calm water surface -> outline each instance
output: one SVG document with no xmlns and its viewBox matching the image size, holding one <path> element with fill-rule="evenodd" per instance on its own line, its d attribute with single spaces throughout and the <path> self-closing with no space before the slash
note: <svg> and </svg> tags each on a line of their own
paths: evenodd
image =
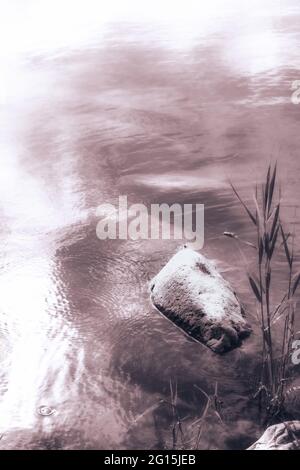
<svg viewBox="0 0 300 470">
<path fill-rule="evenodd" d="M 291 83 L 300 77 L 300 8 L 297 1 L 259 2 L 250 12 L 232 0 L 229 8 L 202 12 L 175 23 L 138 21 L 94 23 L 93 35 L 82 42 L 55 47 L 34 45 L 19 51 L 16 59 L 2 57 L 5 96 L 1 105 L 0 238 L 0 448 L 77 449 L 160 448 L 172 446 L 172 411 L 167 403 L 170 399 L 170 382 L 178 387 L 178 410 L 187 427 L 201 414 L 205 401 L 197 386 L 212 395 L 216 381 L 223 404 L 223 424 L 211 410 L 208 414 L 199 448 L 242 448 L 253 442 L 261 430 L 255 406 L 250 400 L 256 380 L 255 369 L 260 341 L 254 313 L 255 307 L 248 289 L 243 259 L 231 240 L 222 237 L 223 230 L 235 231 L 250 240 L 254 235 L 228 184 L 229 178 L 238 186 L 245 197 L 251 199 L 253 185 L 262 179 L 262 172 L 271 159 L 278 159 L 284 198 L 286 224 L 293 222 L 299 208 L 300 148 L 300 107 L 291 103 Z M 215 260 L 226 278 L 230 280 L 244 303 L 255 332 L 241 348 L 221 357 L 184 336 L 150 306 L 148 283 L 178 248 L 178 241 L 99 241 L 96 236 L 96 207 L 103 202 L 116 203 L 120 194 L 127 195 L 130 202 L 204 203 L 206 212 L 204 253 Z M 284 282 L 283 259 L 278 259 L 276 282 L 279 290 Z M 56 411 L 49 417 L 39 415 L 40 406 L 50 406 Z M 252 251 L 244 253 L 251 264 Z"/>
</svg>

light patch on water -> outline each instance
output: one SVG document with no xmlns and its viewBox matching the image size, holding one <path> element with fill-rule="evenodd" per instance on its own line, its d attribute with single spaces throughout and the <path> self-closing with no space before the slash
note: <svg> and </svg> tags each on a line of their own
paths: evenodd
<svg viewBox="0 0 300 470">
<path fill-rule="evenodd" d="M 149 26 L 158 25 L 162 26 L 160 33 L 162 39 L 176 47 L 191 47 L 199 37 L 204 37 L 213 32 L 220 31 L 232 28 L 232 19 L 238 25 L 243 23 L 243 18 L 255 25 L 258 19 L 271 16 L 276 18 L 285 12 L 292 14 L 296 4 L 294 0 L 288 1 L 283 13 L 282 3 L 278 0 L 254 0 L 251 4 L 251 9 L 238 0 L 212 0 L 208 2 L 171 0 L 144 2 L 137 0 L 112 0 L 108 2 L 96 0 L 45 0 L 41 2 L 37 0 L 13 0 L 9 2 L 1 0 L 1 16 L 3 20 L 0 36 L 0 56 L 10 57 L 15 54 L 51 52 L 68 48 L 77 48 L 104 37 L 109 24 L 121 22 L 135 22 Z M 11 23 L 16 26 L 11 29 Z"/>
<path fill-rule="evenodd" d="M 188 52 L 201 43 L 208 45 L 211 40 L 226 43 L 223 60 L 240 73 L 255 75 L 292 63 L 299 68 L 299 57 L 296 37 L 278 35 L 274 30 L 274 23 L 280 18 L 288 17 L 293 18 L 297 12 L 297 0 L 287 0 L 284 5 L 278 0 L 253 0 L 250 9 L 239 0 L 212 0 L 207 3 L 191 0 L 187 3 L 179 0 L 155 0 L 151 2 L 113 0 L 108 3 L 97 0 L 46 0 L 42 2 L 35 0 L 13 0 L 9 2 L 1 0 L 0 57 L 0 103 L 5 103 L 7 96 L 11 96 L 17 87 L 22 91 L 24 76 L 20 80 L 19 73 L 20 59 L 41 55 L 50 59 L 88 46 L 100 48 L 105 46 L 107 37 L 111 35 L 110 40 L 118 40 L 118 32 L 114 31 L 114 25 L 129 25 L 125 41 L 140 43 L 159 43 L 165 47 Z M 40 85 L 34 84 L 35 90 Z"/>
<path fill-rule="evenodd" d="M 248 23 L 246 31 L 242 29 L 238 31 L 237 36 L 229 40 L 225 54 L 225 59 L 230 65 L 234 69 L 248 76 L 255 76 L 280 67 L 284 67 L 287 63 L 295 66 L 299 65 L 298 43 L 296 37 L 279 35 L 272 27 L 273 17 L 265 18 L 257 24 Z"/>
<path fill-rule="evenodd" d="M 205 177 L 200 175 L 192 176 L 189 172 L 183 172 L 177 173 L 151 174 L 136 176 L 132 182 L 133 185 L 156 188 L 167 192 L 170 190 L 195 190 L 199 191 L 204 190 L 210 190 L 223 188 L 228 186 L 225 180 L 218 178 L 214 179 L 209 177 Z M 121 185 L 128 185 L 128 180 L 133 177 L 121 177 Z"/>
<path fill-rule="evenodd" d="M 76 330 L 69 325 L 65 318 L 47 310 L 47 299 L 55 287 L 51 278 L 51 269 L 46 260 L 38 259 L 2 275 L 0 281 L 1 291 L 0 308 L 3 313 L 6 324 L 6 332 L 10 346 L 8 353 L 10 365 L 5 379 L 7 386 L 7 390 L 1 398 L 0 404 L 1 428 L 3 430 L 19 427 L 24 429 L 33 427 L 37 419 L 37 404 L 53 406 L 63 401 L 69 370 L 67 355 L 70 349 L 70 344 L 77 336 Z M 78 354 L 78 367 L 82 360 Z M 51 398 L 51 403 L 46 402 Z M 46 403 L 42 403 L 44 397 Z"/>
<path fill-rule="evenodd" d="M 73 180 L 74 174 L 71 175 L 65 174 L 63 180 L 62 194 L 57 194 L 51 196 L 47 191 L 41 180 L 40 181 L 23 168 L 18 155 L 19 149 L 17 145 L 12 149 L 8 146 L 3 146 L 0 150 L 1 160 L 0 185 L 0 205 L 2 213 L 10 222 L 10 229 L 13 237 L 20 233 L 24 237 L 38 233 L 54 230 L 64 227 L 83 219 L 87 214 L 79 211 L 80 201 L 80 196 L 72 191 L 74 184 Z M 31 239 L 33 246 L 36 240 Z M 66 161 L 71 160 L 66 155 Z"/>
</svg>

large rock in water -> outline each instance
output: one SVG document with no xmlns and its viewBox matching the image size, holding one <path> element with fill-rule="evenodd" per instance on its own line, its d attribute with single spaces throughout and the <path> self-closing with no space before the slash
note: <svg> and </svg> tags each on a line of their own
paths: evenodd
<svg viewBox="0 0 300 470">
<path fill-rule="evenodd" d="M 300 421 L 288 421 L 268 427 L 259 440 L 257 441 L 250 447 L 246 450 L 300 450 Z"/>
<path fill-rule="evenodd" d="M 214 352 L 223 353 L 240 345 L 242 339 L 248 336 L 251 331 L 245 320 L 242 306 L 228 283 L 219 273 L 213 263 L 200 254 L 189 248 L 184 248 L 176 253 L 166 265 L 151 282 L 151 299 L 155 307 L 169 319 L 191 336 L 210 347 Z"/>
</svg>

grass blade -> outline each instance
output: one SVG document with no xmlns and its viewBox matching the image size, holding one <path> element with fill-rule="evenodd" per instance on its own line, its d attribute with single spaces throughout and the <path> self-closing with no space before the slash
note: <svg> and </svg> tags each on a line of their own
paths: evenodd
<svg viewBox="0 0 300 470">
<path fill-rule="evenodd" d="M 292 266 L 292 259 L 287 241 L 288 236 L 285 235 L 281 224 L 280 223 L 280 228 L 283 241 L 283 243 L 287 260 L 290 267 Z"/>
<path fill-rule="evenodd" d="M 298 287 L 300 280 L 300 273 L 299 273 L 294 282 L 292 289 L 292 294 L 294 295 Z"/>
<path fill-rule="evenodd" d="M 275 248 L 278 236 L 279 229 L 279 225 L 278 224 L 275 230 L 275 232 L 273 236 L 271 245 L 269 255 L 270 259 L 271 259 Z"/>
<path fill-rule="evenodd" d="M 272 177 L 271 180 L 269 190 L 268 207 L 268 212 L 269 212 L 271 207 L 274 191 L 276 181 L 277 167 L 277 163 L 275 163 L 275 164 Z"/>
<path fill-rule="evenodd" d="M 265 188 L 264 186 L 262 187 L 263 201 L 264 213 L 266 213 L 266 210 L 269 205 L 269 195 L 270 179 L 271 165 L 269 165 L 267 175 Z"/>
<path fill-rule="evenodd" d="M 253 278 L 250 274 L 248 274 L 248 278 L 253 291 L 257 299 L 260 303 L 262 302 L 262 298 L 260 290 L 257 285 L 254 279 Z"/>
<path fill-rule="evenodd" d="M 259 265 L 261 265 L 263 257 L 264 251 L 264 246 L 262 238 L 259 238 Z"/>
<path fill-rule="evenodd" d="M 231 182 L 230 183 L 231 187 L 238 199 L 246 211 L 249 217 L 255 226 L 257 223 L 256 219 L 239 195 L 237 191 Z"/>
<path fill-rule="evenodd" d="M 276 208 L 273 220 L 272 227 L 270 233 L 270 240 L 272 241 L 278 221 L 279 217 L 280 208 L 280 204 L 279 203 L 276 207 Z"/>
</svg>

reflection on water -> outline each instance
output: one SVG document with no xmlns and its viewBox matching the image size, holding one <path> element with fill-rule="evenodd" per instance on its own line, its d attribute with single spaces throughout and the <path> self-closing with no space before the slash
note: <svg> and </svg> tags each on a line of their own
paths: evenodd
<svg viewBox="0 0 300 470">
<path fill-rule="evenodd" d="M 243 261 L 232 242 L 222 237 L 223 231 L 234 231 L 251 239 L 245 216 L 228 188 L 228 179 L 235 181 L 247 199 L 270 158 L 278 159 L 284 192 L 287 223 L 293 220 L 299 204 L 299 108 L 291 103 L 291 82 L 300 78 L 299 31 L 300 10 L 295 1 L 257 3 L 243 18 L 244 8 L 236 1 L 212 0 L 213 7 L 182 12 L 177 5 L 169 16 L 162 9 L 159 22 L 155 5 L 148 23 L 139 8 L 114 16 L 108 9 L 90 19 L 86 8 L 74 10 L 74 28 L 65 28 L 63 9 L 54 43 L 52 32 L 43 27 L 43 14 L 33 0 L 27 3 L 33 28 L 24 45 L 11 38 L 7 55 L 1 51 L 2 77 L 0 203 L 1 231 L 0 264 L 0 420 L 1 448 L 161 448 L 171 444 L 170 381 L 178 384 L 179 412 L 188 424 L 201 414 L 205 401 L 196 386 L 211 394 L 217 381 L 223 404 L 223 425 L 213 413 L 208 415 L 201 448 L 240 448 L 255 440 L 260 427 L 255 406 L 250 399 L 256 379 L 255 373 L 259 340 L 253 305 L 245 278 Z M 128 195 L 129 202 L 205 203 L 205 250 L 235 287 L 247 309 L 255 333 L 242 347 L 221 358 L 187 338 L 150 307 L 147 284 L 179 246 L 175 241 L 99 241 L 96 236 L 96 207 L 103 202 L 117 203 L 119 194 Z M 56 411 L 48 417 L 39 415 L 40 406 L 49 406 Z M 279 259 L 275 275 L 279 286 L 284 282 Z M 6 14 L 20 22 L 14 9 Z M 124 23 L 127 13 L 136 22 Z M 96 2 L 89 0 L 97 12 Z"/>
</svg>

